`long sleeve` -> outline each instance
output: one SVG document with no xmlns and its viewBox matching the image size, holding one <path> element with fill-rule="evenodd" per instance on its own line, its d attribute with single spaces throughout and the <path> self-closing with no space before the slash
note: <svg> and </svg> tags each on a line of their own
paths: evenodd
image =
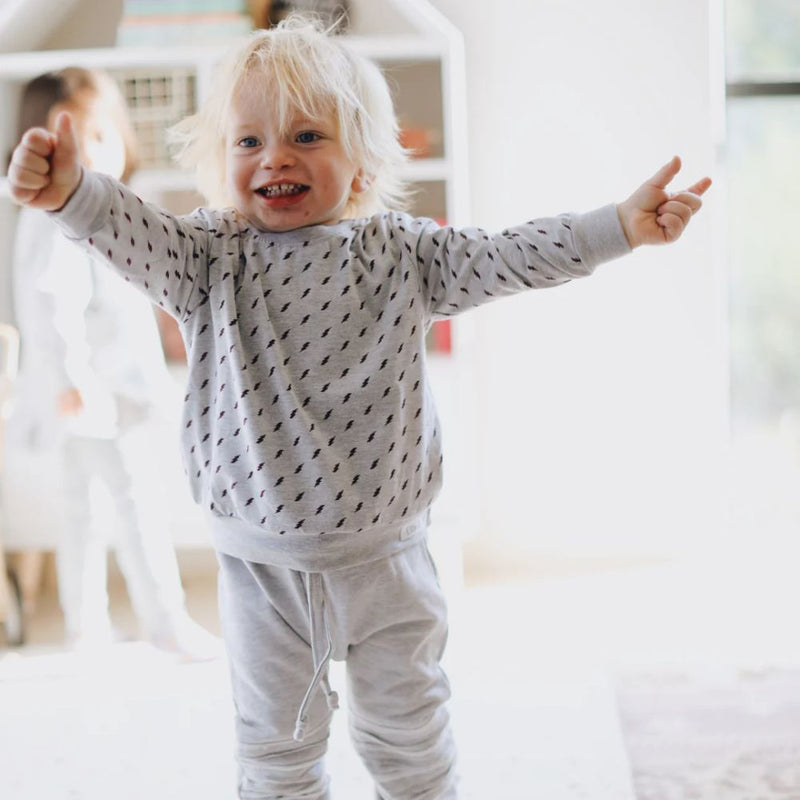
<svg viewBox="0 0 800 800">
<path fill-rule="evenodd" d="M 458 229 L 440 226 L 429 220 L 404 218 L 396 223 L 406 256 L 416 261 L 431 316 L 450 316 L 498 298 L 529 289 L 553 287 L 590 274 L 598 264 L 631 252 L 622 230 L 614 204 L 585 214 L 563 214 L 557 217 L 536 219 L 492 235 L 479 228 Z"/>
<path fill-rule="evenodd" d="M 207 265 L 211 262 L 210 243 L 218 232 L 211 212 L 199 211 L 187 217 L 174 216 L 142 200 L 127 187 L 107 176 L 84 170 L 80 185 L 63 209 L 50 215 L 68 236 L 106 260 L 128 281 L 149 296 L 152 301 L 181 321 L 208 295 Z"/>
</svg>

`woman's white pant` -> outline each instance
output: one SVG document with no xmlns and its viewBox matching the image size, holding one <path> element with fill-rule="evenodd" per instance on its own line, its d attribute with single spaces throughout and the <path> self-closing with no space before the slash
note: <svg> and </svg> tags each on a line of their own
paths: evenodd
<svg viewBox="0 0 800 800">
<path fill-rule="evenodd" d="M 108 634 L 109 627 L 106 566 L 108 545 L 113 544 L 137 618 L 145 634 L 151 636 L 170 630 L 170 626 L 184 614 L 184 597 L 173 546 L 161 516 L 163 512 L 153 494 L 153 485 L 147 478 L 147 471 L 152 471 L 152 451 L 148 452 L 148 438 L 141 432 L 118 439 L 71 437 L 65 442 L 63 450 L 63 470 L 66 526 L 57 551 L 57 566 L 60 601 L 64 612 L 67 635 L 76 637 Z M 90 501 L 90 489 L 93 479 L 101 480 L 108 490 L 118 517 L 117 536 L 112 538 L 94 523 Z"/>
<path fill-rule="evenodd" d="M 331 716 L 324 680 L 309 696 L 302 742 L 295 739 L 299 711 L 318 665 L 324 666 L 325 646 L 330 643 L 332 659 L 346 661 L 351 738 L 384 800 L 456 800 L 455 753 L 446 705 L 451 691 L 440 664 L 447 636 L 446 606 L 424 539 L 393 555 L 360 565 L 313 573 L 245 561 L 220 553 L 220 604 L 222 628 L 228 651 L 236 716 L 241 800 L 328 800 L 331 796 L 323 763 Z"/>
</svg>

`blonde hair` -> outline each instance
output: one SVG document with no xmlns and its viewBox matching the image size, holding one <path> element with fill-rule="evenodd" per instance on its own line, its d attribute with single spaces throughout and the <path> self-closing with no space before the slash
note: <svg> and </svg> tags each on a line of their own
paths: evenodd
<svg viewBox="0 0 800 800">
<path fill-rule="evenodd" d="M 241 87 L 250 80 L 260 82 L 266 94 L 273 98 L 280 131 L 288 131 L 292 115 L 298 112 L 312 119 L 333 115 L 345 151 L 367 179 L 368 185 L 363 191 L 351 194 L 346 213 L 351 217 L 367 216 L 381 209 L 401 209 L 407 201 L 409 190 L 401 170 L 408 156 L 398 140 L 398 126 L 388 85 L 377 66 L 349 50 L 342 41 L 307 17 L 291 15 L 274 28 L 256 31 L 226 59 L 216 74 L 208 96 L 198 113 L 185 119 L 169 130 L 170 141 L 178 146 L 177 159 L 182 165 L 195 170 L 198 188 L 212 205 L 230 205 L 227 189 L 225 151 L 226 123 L 233 98 Z"/>
</svg>

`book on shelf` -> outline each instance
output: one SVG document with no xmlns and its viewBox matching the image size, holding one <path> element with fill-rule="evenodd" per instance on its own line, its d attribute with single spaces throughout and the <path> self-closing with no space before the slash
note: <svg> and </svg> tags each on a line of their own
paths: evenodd
<svg viewBox="0 0 800 800">
<path fill-rule="evenodd" d="M 151 0 L 126 0 L 123 15 L 117 30 L 117 44 L 125 46 L 151 46 L 175 44 L 212 42 L 245 34 L 253 28 L 246 0 L 166 0 L 162 3 Z"/>
<path fill-rule="evenodd" d="M 244 0 L 125 0 L 123 17 L 157 16 L 175 14 L 185 14 L 190 15 L 207 13 L 232 12 L 248 15 L 248 3 Z"/>
</svg>

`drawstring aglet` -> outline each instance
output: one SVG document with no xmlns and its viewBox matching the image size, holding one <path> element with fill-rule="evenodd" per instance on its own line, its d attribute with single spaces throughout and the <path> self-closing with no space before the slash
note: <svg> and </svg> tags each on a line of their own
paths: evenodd
<svg viewBox="0 0 800 800">
<path fill-rule="evenodd" d="M 330 691 L 327 695 L 327 701 L 329 709 L 332 711 L 339 709 L 339 697 L 337 691 Z"/>
<path fill-rule="evenodd" d="M 298 742 L 302 742 L 305 737 L 307 719 L 301 719 L 297 721 L 295 730 L 293 735 L 293 739 Z"/>
</svg>

